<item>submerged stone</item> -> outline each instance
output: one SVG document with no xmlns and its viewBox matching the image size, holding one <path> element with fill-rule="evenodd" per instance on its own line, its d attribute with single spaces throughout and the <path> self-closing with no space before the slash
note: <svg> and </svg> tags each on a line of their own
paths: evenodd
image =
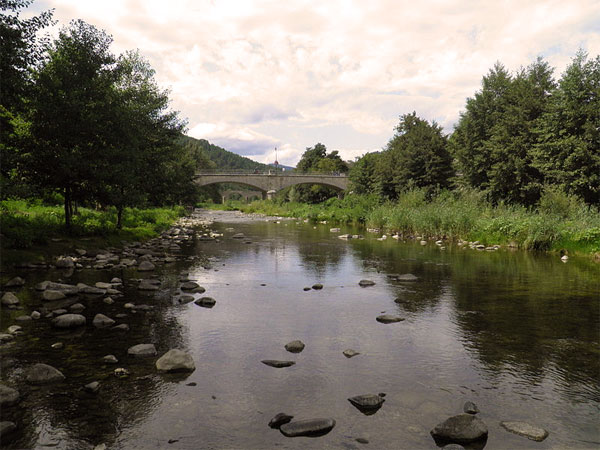
<svg viewBox="0 0 600 450">
<path fill-rule="evenodd" d="M 298 353 L 302 352 L 305 347 L 305 345 L 302 341 L 298 340 L 294 340 L 286 344 L 285 347 L 286 350 L 292 353 Z"/>
<path fill-rule="evenodd" d="M 499 424 L 508 431 L 535 441 L 541 442 L 549 435 L 548 431 L 542 428 L 525 422 L 517 421 L 504 421 Z"/>
<path fill-rule="evenodd" d="M 178 349 L 171 349 L 156 361 L 156 366 L 157 370 L 166 372 L 195 371 L 195 365 L 192 357 L 187 353 Z"/>
<path fill-rule="evenodd" d="M 266 365 L 277 368 L 280 368 L 289 367 L 295 364 L 295 361 L 274 360 L 262 360 L 261 362 Z"/>
<path fill-rule="evenodd" d="M 488 434 L 488 429 L 484 422 L 475 416 L 470 414 L 461 414 L 451 417 L 436 426 L 430 433 L 436 442 L 440 442 L 466 444 L 477 441 L 481 439 L 486 439 Z"/>
<path fill-rule="evenodd" d="M 87 319 L 83 315 L 77 314 L 64 314 L 57 317 L 52 320 L 52 325 L 57 328 L 73 328 L 85 325 Z"/>
<path fill-rule="evenodd" d="M 65 376 L 57 369 L 49 365 L 38 363 L 40 364 L 35 364 L 26 370 L 26 381 L 31 384 L 46 384 L 61 381 L 65 379 Z"/>
<path fill-rule="evenodd" d="M 402 317 L 397 315 L 393 315 L 385 314 L 386 315 L 381 315 L 376 318 L 377 321 L 381 323 L 387 324 L 399 322 L 406 320 Z"/>
<path fill-rule="evenodd" d="M 344 356 L 348 357 L 346 358 L 351 358 L 355 356 L 360 355 L 360 353 L 352 349 L 347 349 L 343 351 Z"/>
<path fill-rule="evenodd" d="M 280 432 L 284 435 L 288 437 L 308 436 L 315 437 L 325 435 L 333 429 L 336 423 L 335 419 L 327 418 L 316 418 L 312 419 L 309 419 L 291 422 L 281 425 Z"/>
<path fill-rule="evenodd" d="M 371 415 L 376 413 L 380 409 L 383 404 L 385 400 L 382 396 L 375 394 L 365 394 L 349 398 L 347 399 L 360 411 L 366 415 Z"/>
<path fill-rule="evenodd" d="M 370 280 L 360 280 L 358 284 L 362 287 L 367 287 L 374 286 L 376 283 L 374 281 Z"/>
<path fill-rule="evenodd" d="M 295 416 L 288 415 L 284 413 L 279 413 L 271 419 L 268 425 L 269 427 L 274 429 L 278 429 L 283 425 L 290 422 L 293 418 Z"/>
<path fill-rule="evenodd" d="M 138 344 L 129 348 L 127 352 L 129 355 L 138 356 L 156 356 L 157 352 L 154 344 Z"/>
</svg>

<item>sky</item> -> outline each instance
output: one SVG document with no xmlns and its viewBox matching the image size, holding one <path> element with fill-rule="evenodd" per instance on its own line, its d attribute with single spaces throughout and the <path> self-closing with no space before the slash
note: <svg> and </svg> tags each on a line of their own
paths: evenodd
<svg viewBox="0 0 600 450">
<path fill-rule="evenodd" d="M 600 54 L 600 0 L 363 0 L 359 1 L 337 0 L 240 0 L 37 0 L 27 13 L 53 8 L 59 27 L 79 18 L 113 35 L 114 54 L 137 48 L 155 69 L 158 85 L 171 91 L 171 107 L 188 120 L 188 134 L 260 162 L 271 163 L 277 158 L 280 164 L 295 166 L 305 149 L 321 141 L 329 151 L 338 150 L 345 160 L 384 148 L 393 134 L 401 115 L 415 111 L 419 117 L 439 123 L 450 134 L 467 99 L 480 89 L 482 78 L 498 60 L 513 73 L 541 56 L 555 69 L 555 78 L 559 78 L 580 47 L 592 57 Z"/>
</svg>

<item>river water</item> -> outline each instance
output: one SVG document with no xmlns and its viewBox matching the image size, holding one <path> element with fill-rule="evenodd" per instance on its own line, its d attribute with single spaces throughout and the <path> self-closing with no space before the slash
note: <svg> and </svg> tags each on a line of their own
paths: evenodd
<svg viewBox="0 0 600 450">
<path fill-rule="evenodd" d="M 365 233 L 365 239 L 343 241 L 324 224 L 311 224 L 287 220 L 244 220 L 231 213 L 209 213 L 217 220 L 210 228 L 224 235 L 217 241 L 195 241 L 181 251 L 203 258 L 160 266 L 156 272 L 162 281 L 160 291 L 144 294 L 137 291 L 135 279 L 144 276 L 132 269 L 113 272 L 86 270 L 76 272 L 66 281 L 91 283 L 123 277 L 125 296 L 110 306 L 97 299 L 85 300 L 88 325 L 76 333 L 57 332 L 43 319 L 23 325 L 25 333 L 0 349 L 3 361 L 2 382 L 20 390 L 22 402 L 2 410 L 2 419 L 16 422 L 19 430 L 2 448 L 41 448 L 90 449 L 103 442 L 110 449 L 302 449 L 309 448 L 436 449 L 429 432 L 437 424 L 461 411 L 466 400 L 474 402 L 490 432 L 485 449 L 563 449 L 600 447 L 600 265 L 573 258 L 565 264 L 557 256 L 504 250 L 493 252 L 471 250 L 452 245 L 441 251 L 438 246 L 399 242 L 345 227 L 340 233 Z M 171 348 L 182 348 L 192 355 L 197 369 L 189 374 L 160 375 L 153 366 L 156 358 L 142 359 L 127 356 L 127 348 L 138 343 L 155 343 L 159 356 Z M 301 419 L 319 417 L 336 419 L 336 427 L 325 436 L 289 438 L 266 425 L 280 411 Z M 217 303 L 212 309 L 172 302 L 184 274 L 197 281 Z M 98 311 L 111 317 L 123 312 L 124 302 L 145 303 L 156 308 L 118 320 L 132 328 L 124 333 L 92 327 L 91 320 Z M 27 386 L 22 380 L 24 368 L 38 361 L 58 367 L 67 377 L 63 383 L 40 387 Z M 502 429 L 501 420 L 525 421 L 550 431 L 544 442 L 535 442 Z M 364 415 L 347 400 L 352 395 L 386 393 L 384 405 L 373 415 Z M 61 272 L 27 272 L 27 287 L 46 279 L 57 281 Z M 25 288 L 19 293 L 26 313 L 40 303 L 33 289 Z M 265 359 L 295 360 L 295 366 L 277 369 L 260 363 Z M 287 353 L 283 345 L 298 338 L 307 345 L 300 354 Z M 382 325 L 374 319 L 383 313 L 401 315 L 405 321 Z M 92 396 L 80 388 L 94 380 L 101 381 L 100 392 Z M 11 324 L 17 312 L 2 310 L 2 332 Z M 113 377 L 114 367 L 126 367 L 132 374 L 127 380 Z M 120 360 L 117 366 L 103 364 L 101 357 L 113 353 Z M 395 275 L 416 275 L 415 281 L 397 281 Z M 361 354 L 347 359 L 342 352 L 350 348 Z M 362 278 L 374 281 L 375 286 L 359 287 Z M 51 343 L 64 342 L 64 349 L 51 349 Z M 320 282 L 322 290 L 302 290 Z M 231 239 L 240 231 L 249 239 Z"/>
</svg>

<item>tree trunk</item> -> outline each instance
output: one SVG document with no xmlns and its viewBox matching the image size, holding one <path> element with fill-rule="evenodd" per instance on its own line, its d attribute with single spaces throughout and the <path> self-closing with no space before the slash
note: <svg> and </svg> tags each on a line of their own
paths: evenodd
<svg viewBox="0 0 600 450">
<path fill-rule="evenodd" d="M 71 227 L 71 195 L 70 188 L 68 185 L 66 188 L 65 186 L 64 197 L 64 202 L 65 222 L 65 226 L 68 231 L 70 231 Z"/>
</svg>

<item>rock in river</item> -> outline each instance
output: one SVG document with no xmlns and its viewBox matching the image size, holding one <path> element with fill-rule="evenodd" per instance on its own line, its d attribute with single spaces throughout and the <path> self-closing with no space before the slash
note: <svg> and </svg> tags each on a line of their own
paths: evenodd
<svg viewBox="0 0 600 450">
<path fill-rule="evenodd" d="M 310 419 L 290 422 L 283 425 L 280 428 L 281 433 L 288 437 L 307 436 L 311 436 L 313 437 L 325 435 L 333 429 L 336 423 L 335 419 L 327 418 L 316 418 L 314 419 Z"/>
<path fill-rule="evenodd" d="M 83 315 L 77 314 L 64 314 L 57 317 L 52 320 L 52 325 L 57 328 L 74 328 L 80 326 L 85 325 L 86 319 Z"/>
<path fill-rule="evenodd" d="M 192 357 L 187 353 L 178 349 L 171 349 L 156 361 L 156 367 L 158 371 L 176 372 L 195 371 L 195 365 Z"/>
<path fill-rule="evenodd" d="M 19 304 L 19 300 L 14 293 L 10 292 L 6 292 L 2 297 L 1 302 L 2 305 L 9 306 L 14 306 L 18 304 Z"/>
<path fill-rule="evenodd" d="M 292 420 L 294 416 L 288 415 L 284 413 L 279 413 L 271 419 L 268 425 L 269 427 L 274 429 L 278 429 L 284 424 L 288 423 Z"/>
<path fill-rule="evenodd" d="M 358 284 L 362 287 L 367 287 L 374 286 L 376 283 L 374 281 L 370 280 L 360 280 Z"/>
<path fill-rule="evenodd" d="M 323 284 L 319 283 L 317 283 L 312 286 L 312 289 L 316 290 L 320 290 L 323 289 Z"/>
<path fill-rule="evenodd" d="M 62 291 L 48 289 L 43 292 L 42 297 L 43 301 L 52 301 L 61 300 L 67 297 L 66 296 Z"/>
<path fill-rule="evenodd" d="M 486 439 L 488 434 L 488 429 L 484 422 L 475 416 L 470 414 L 460 414 L 451 417 L 436 426 L 430 433 L 436 442 L 466 444 L 477 441 L 481 439 Z"/>
<path fill-rule="evenodd" d="M 60 371 L 53 367 L 45 364 L 39 363 L 40 364 L 35 364 L 26 370 L 26 381 L 32 384 L 44 384 L 56 382 L 61 381 L 65 379 L 65 377 Z"/>
<path fill-rule="evenodd" d="M 7 406 L 11 406 L 15 404 L 19 401 L 20 396 L 18 391 L 3 384 L 0 384 L 0 409 L 1 409 Z"/>
<path fill-rule="evenodd" d="M 344 356 L 348 357 L 346 358 L 351 358 L 360 354 L 361 353 L 354 351 L 356 350 L 351 349 L 347 349 L 343 351 Z"/>
<path fill-rule="evenodd" d="M 504 421 L 499 424 L 508 431 L 535 441 L 541 442 L 549 435 L 548 431 L 540 427 L 523 422 L 517 421 Z"/>
<path fill-rule="evenodd" d="M 397 315 L 393 315 L 385 314 L 377 317 L 376 319 L 378 322 L 386 324 L 400 322 L 406 320 L 402 317 Z"/>
<path fill-rule="evenodd" d="M 479 413 L 479 410 L 477 406 L 473 402 L 469 401 L 466 401 L 463 407 L 463 411 L 466 413 L 471 414 L 475 414 Z"/>
<path fill-rule="evenodd" d="M 372 415 L 380 409 L 382 405 L 385 400 L 382 396 L 375 394 L 365 394 L 349 398 L 347 399 L 360 411 L 366 415 Z"/>
<path fill-rule="evenodd" d="M 201 297 L 194 302 L 196 305 L 207 308 L 212 308 L 216 303 L 216 302 L 213 298 L 209 297 Z"/>
<path fill-rule="evenodd" d="M 155 265 L 153 264 L 149 261 L 143 261 L 139 264 L 138 269 L 138 271 L 151 271 L 155 270 Z"/>
<path fill-rule="evenodd" d="M 138 344 L 133 346 L 128 349 L 128 354 L 135 356 L 156 356 L 157 352 L 154 344 Z"/>
<path fill-rule="evenodd" d="M 286 350 L 292 353 L 298 353 L 302 352 L 305 347 L 305 345 L 302 341 L 298 340 L 294 340 L 286 344 L 285 347 Z"/>
<path fill-rule="evenodd" d="M 266 365 L 277 368 L 280 368 L 289 367 L 295 364 L 295 361 L 272 360 L 271 360 L 262 360 L 261 362 Z"/>
<path fill-rule="evenodd" d="M 107 355 L 102 358 L 103 363 L 114 364 L 118 363 L 118 359 L 113 355 Z"/>
<path fill-rule="evenodd" d="M 17 276 L 17 277 L 14 278 L 10 280 L 6 283 L 4 287 L 20 287 L 24 285 L 25 285 L 25 280 L 22 278 Z"/>
<path fill-rule="evenodd" d="M 115 321 L 107 316 L 99 313 L 94 317 L 93 321 L 93 325 L 97 328 L 103 328 L 111 326 L 115 323 Z"/>
</svg>

